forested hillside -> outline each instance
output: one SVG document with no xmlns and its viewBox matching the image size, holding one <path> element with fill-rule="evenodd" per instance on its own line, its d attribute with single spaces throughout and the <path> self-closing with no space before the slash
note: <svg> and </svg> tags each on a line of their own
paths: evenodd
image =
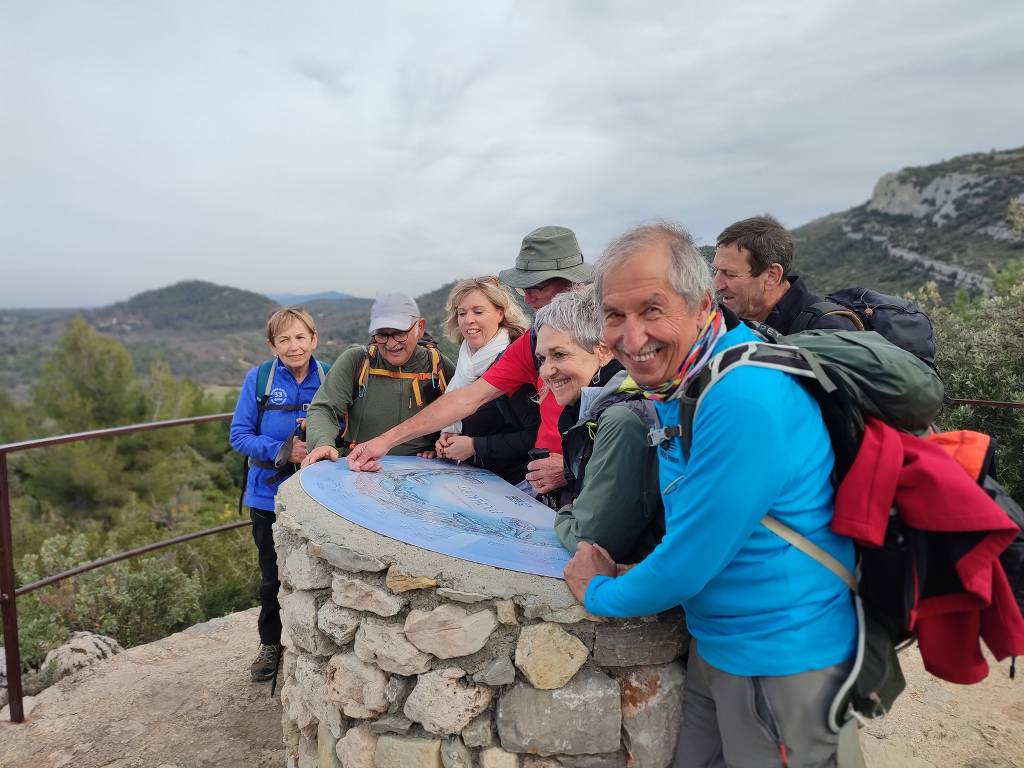
<svg viewBox="0 0 1024 768">
<path fill-rule="evenodd" d="M 182 533 L 235 520 L 241 462 L 227 445 L 227 425 L 217 423 L 65 445 L 16 454 L 9 457 L 17 582 L 23 584 L 84 562 Z M 202 619 L 253 605 L 258 572 L 248 530 L 242 529 L 162 551 L 156 555 L 113 565 L 33 593 L 18 601 L 19 627 L 25 668 L 37 666 L 47 650 L 61 643 L 72 629 L 90 629 L 112 635 L 128 645 L 159 637 Z M 31 437 L 231 410 L 233 397 L 217 399 L 206 396 L 198 385 L 172 376 L 165 363 L 155 363 L 144 376 L 136 375 L 130 354 L 118 340 L 98 332 L 79 317 L 72 320 L 54 350 L 42 362 L 42 371 L 31 391 L 31 403 L 21 408 L 0 394 L 0 443 Z"/>
<path fill-rule="evenodd" d="M 90 326 L 120 340 L 132 355 L 137 373 L 144 374 L 156 360 L 166 362 L 175 375 L 187 377 L 203 385 L 238 386 L 246 371 L 268 356 L 264 333 L 267 314 L 280 305 L 260 294 L 199 281 L 188 281 L 144 293 L 108 307 L 77 312 Z M 53 348 L 75 310 L 8 310 L 0 312 L 0 387 L 17 402 L 28 401 L 33 383 L 40 375 L 43 356 Z M 347 296 L 340 298 L 317 298 L 302 305 L 315 317 L 320 335 L 318 355 L 331 362 L 349 345 L 366 343 L 371 299 Z M 441 332 L 449 283 L 418 298 L 430 329 L 447 353 L 455 350 Z"/>
</svg>

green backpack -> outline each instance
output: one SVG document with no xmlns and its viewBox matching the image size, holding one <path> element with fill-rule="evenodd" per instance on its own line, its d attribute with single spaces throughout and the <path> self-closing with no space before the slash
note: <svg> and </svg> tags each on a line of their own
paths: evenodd
<svg viewBox="0 0 1024 768">
<path fill-rule="evenodd" d="M 938 414 L 943 402 L 944 386 L 937 373 L 912 354 L 892 344 L 876 332 L 860 331 L 813 330 L 782 337 L 764 326 L 754 328 L 770 343 L 753 342 L 729 348 L 715 356 L 681 396 L 681 424 L 652 431 L 650 441 L 655 445 L 666 439 L 678 436 L 682 441 L 684 455 L 688 455 L 691 443 L 692 421 L 701 401 L 711 387 L 737 365 L 750 365 L 782 371 L 796 377 L 818 402 L 831 439 L 836 458 L 834 477 L 836 486 L 842 480 L 856 456 L 863 434 L 866 416 L 876 418 L 900 430 L 919 434 L 925 432 Z"/>
</svg>

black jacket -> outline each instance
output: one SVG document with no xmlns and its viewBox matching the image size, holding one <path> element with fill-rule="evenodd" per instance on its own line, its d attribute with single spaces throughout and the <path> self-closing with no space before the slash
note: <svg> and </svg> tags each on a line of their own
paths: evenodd
<svg viewBox="0 0 1024 768">
<path fill-rule="evenodd" d="M 794 323 L 801 312 L 815 304 L 822 301 L 821 297 L 811 293 L 806 284 L 797 276 L 789 276 L 790 287 L 767 316 L 765 324 L 785 336 L 794 331 Z M 858 330 L 849 318 L 841 315 L 825 314 L 812 318 L 803 330 L 821 329 Z"/>
<path fill-rule="evenodd" d="M 505 395 L 484 405 L 471 415 L 462 419 L 462 434 L 473 438 L 475 455 L 471 460 L 474 464 L 490 470 L 511 484 L 516 485 L 525 479 L 526 465 L 530 460 L 526 453 L 534 447 L 541 419 L 534 386 L 522 386 L 512 397 Z"/>
</svg>

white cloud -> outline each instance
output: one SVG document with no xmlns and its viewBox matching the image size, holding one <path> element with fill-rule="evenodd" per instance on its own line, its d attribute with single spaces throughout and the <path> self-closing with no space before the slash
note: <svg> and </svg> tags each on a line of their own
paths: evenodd
<svg viewBox="0 0 1024 768">
<path fill-rule="evenodd" d="M 0 87 L 6 107 L 0 117 L 0 248 L 5 263 L 0 306 L 103 303 L 187 277 L 261 290 L 337 289 L 369 296 L 382 287 L 418 293 L 457 277 L 507 267 L 525 231 L 550 222 L 575 227 L 589 257 L 625 225 L 654 216 L 676 217 L 706 240 L 735 218 L 770 210 L 792 225 L 863 201 L 882 172 L 966 152 L 1020 145 L 1023 14 L 1014 1 L 968 7 L 952 1 L 889 5 L 846 2 L 710 3 L 397 3 L 347 10 L 333 4 L 153 2 L 142 4 L 109 1 L 78 5 L 45 1 L 7 7 L 0 22 Z"/>
</svg>

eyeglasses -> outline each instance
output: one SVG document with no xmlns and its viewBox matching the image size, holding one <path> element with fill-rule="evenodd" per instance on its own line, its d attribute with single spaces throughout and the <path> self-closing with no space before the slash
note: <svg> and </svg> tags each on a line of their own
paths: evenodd
<svg viewBox="0 0 1024 768">
<path fill-rule="evenodd" d="M 551 278 L 535 285 L 525 288 L 517 288 L 515 289 L 520 296 L 525 296 L 529 292 L 541 293 L 561 278 Z"/>
<path fill-rule="evenodd" d="M 372 337 L 373 341 L 379 344 L 384 344 L 390 339 L 391 339 L 399 343 L 406 341 L 414 325 L 409 328 L 409 329 L 391 332 L 384 332 L 378 331 L 373 333 Z"/>
<path fill-rule="evenodd" d="M 500 285 L 496 276 L 490 275 L 486 275 L 473 278 L 475 282 L 481 285 L 490 284 L 497 288 L 500 288 Z"/>
</svg>

